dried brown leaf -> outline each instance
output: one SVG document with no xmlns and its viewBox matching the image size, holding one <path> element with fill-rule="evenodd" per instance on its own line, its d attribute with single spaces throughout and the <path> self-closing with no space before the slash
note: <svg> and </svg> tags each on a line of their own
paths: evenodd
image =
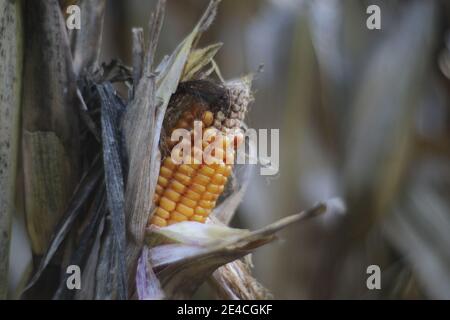
<svg viewBox="0 0 450 320">
<path fill-rule="evenodd" d="M 275 233 L 289 225 L 315 216 L 333 208 L 327 207 L 331 203 L 320 203 L 309 209 L 298 214 L 287 217 L 261 229 L 252 232 L 247 230 L 229 228 L 227 226 L 211 224 L 202 224 L 194 222 L 183 222 L 166 227 L 160 228 L 152 226 L 148 229 L 147 240 L 150 249 L 149 262 L 154 269 L 164 291 L 168 297 L 177 299 L 190 297 L 201 284 L 218 268 L 228 263 L 247 255 L 257 248 L 275 239 Z"/>
</svg>

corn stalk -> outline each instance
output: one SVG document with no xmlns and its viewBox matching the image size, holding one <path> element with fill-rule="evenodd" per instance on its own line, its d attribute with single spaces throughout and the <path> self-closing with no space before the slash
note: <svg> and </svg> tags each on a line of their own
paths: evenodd
<svg viewBox="0 0 450 320">
<path fill-rule="evenodd" d="M 1 1 L 0 6 L 0 118 L 0 231 L 0 299 L 6 299 L 8 287 L 8 267 L 10 250 L 11 228 L 11 220 L 14 213 L 14 205 L 16 182 L 16 175 L 20 135 L 19 127 L 22 80 L 22 52 L 23 30 L 21 14 L 22 14 L 21 1 Z"/>
</svg>

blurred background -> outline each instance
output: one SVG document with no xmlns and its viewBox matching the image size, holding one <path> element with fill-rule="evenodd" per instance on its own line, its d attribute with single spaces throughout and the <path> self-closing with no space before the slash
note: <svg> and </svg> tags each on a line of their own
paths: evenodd
<svg viewBox="0 0 450 320">
<path fill-rule="evenodd" d="M 325 216 L 291 227 L 280 234 L 280 240 L 256 251 L 253 256 L 255 276 L 279 299 L 395 299 L 450 298 L 450 114 L 449 110 L 450 42 L 447 32 L 450 20 L 450 4 L 446 1 L 287 0 L 223 0 L 212 28 L 202 37 L 202 45 L 224 42 L 216 60 L 225 79 L 257 71 L 262 64 L 264 71 L 257 74 L 254 86 L 256 99 L 248 116 L 248 125 L 253 128 L 280 129 L 280 172 L 274 177 L 261 177 L 256 169 L 244 200 L 232 224 L 237 227 L 255 229 L 307 208 L 318 201 L 340 196 L 346 201 L 347 213 L 341 216 Z M 145 26 L 156 1 L 136 0 L 108 0 L 106 11 L 101 62 L 118 58 L 131 65 L 131 28 Z M 171 52 L 192 28 L 207 5 L 207 0 L 169 0 L 158 52 L 159 58 Z M 368 30 L 366 8 L 374 3 L 381 8 L 381 30 Z M 381 267 L 381 290 L 367 290 L 367 267 L 374 264 Z M 21 244 L 15 235 L 12 246 Z"/>
</svg>

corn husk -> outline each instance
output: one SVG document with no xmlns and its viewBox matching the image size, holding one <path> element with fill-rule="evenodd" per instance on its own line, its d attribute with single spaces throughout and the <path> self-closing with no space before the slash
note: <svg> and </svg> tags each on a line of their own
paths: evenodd
<svg viewBox="0 0 450 320">
<path fill-rule="evenodd" d="M 148 229 L 146 241 L 148 252 L 147 266 L 143 266 L 146 260 L 142 259 L 140 269 L 150 270 L 150 265 L 160 284 L 160 289 L 154 292 L 155 296 L 147 294 L 138 298 L 153 299 L 163 297 L 174 299 L 183 299 L 191 297 L 200 285 L 212 275 L 221 266 L 228 265 L 216 273 L 213 277 L 215 286 L 221 292 L 228 292 L 228 298 L 249 299 L 267 298 L 271 295 L 250 275 L 248 264 L 237 262 L 227 265 L 229 263 L 248 255 L 257 248 L 274 240 L 276 232 L 294 223 L 328 212 L 332 212 L 334 207 L 334 201 L 324 203 L 320 203 L 310 209 L 295 215 L 289 216 L 261 229 L 254 231 L 231 228 L 222 224 L 213 222 L 203 224 L 188 221 L 161 228 L 152 226 Z M 137 277 L 137 288 L 146 286 L 146 282 L 142 282 L 143 277 Z M 246 282 L 251 284 L 246 291 L 242 289 Z M 152 272 L 147 278 L 155 278 Z M 143 288 L 137 292 L 144 292 Z"/>
<path fill-rule="evenodd" d="M 231 228 L 227 226 L 240 203 L 248 183 L 251 170 L 246 166 L 237 166 L 227 189 L 213 213 L 208 224 L 182 223 L 165 228 L 146 228 L 152 210 L 154 193 L 160 165 L 160 139 L 164 118 L 169 117 L 167 107 L 170 99 L 181 81 L 217 76 L 219 82 L 223 80 L 214 58 L 221 44 L 215 44 L 202 48 L 197 48 L 200 36 L 210 25 L 215 15 L 219 1 L 212 1 L 192 31 L 176 48 L 171 55 L 167 56 L 156 66 L 154 58 L 159 35 L 162 27 L 166 1 L 159 1 L 150 20 L 147 46 L 143 44 L 143 30 L 133 30 L 133 70 L 116 60 L 96 68 L 97 50 L 84 52 L 77 47 L 85 43 L 98 42 L 101 37 L 88 33 L 86 39 L 72 42 L 72 51 L 80 55 L 76 66 L 79 78 L 72 94 L 79 110 L 82 135 L 77 136 L 82 147 L 80 159 L 83 166 L 83 173 L 70 198 L 57 204 L 66 208 L 59 211 L 60 217 L 47 246 L 41 250 L 42 256 L 26 289 L 26 293 L 35 292 L 50 273 L 55 278 L 48 290 L 53 299 L 138 299 L 190 298 L 201 284 L 208 280 L 221 296 L 230 299 L 261 299 L 270 297 L 269 293 L 251 274 L 250 254 L 257 248 L 274 240 L 277 232 L 287 226 L 326 211 L 333 203 L 321 203 L 299 214 L 287 217 L 266 227 L 253 231 Z M 52 150 L 51 155 L 67 152 L 62 138 L 57 132 L 29 132 L 37 149 Z M 82 268 L 82 289 L 76 292 L 67 289 L 65 267 L 74 263 Z M 54 189 L 68 169 L 61 157 L 44 160 L 55 164 L 45 175 L 53 178 L 51 185 Z M 251 75 L 221 84 L 228 86 L 239 87 L 251 96 Z M 124 86 L 128 93 L 126 97 L 117 91 L 115 84 Z M 101 12 L 94 10 L 92 14 L 100 20 Z M 65 193 L 66 189 L 60 187 L 59 193 Z"/>
<path fill-rule="evenodd" d="M 129 162 L 129 169 L 125 199 L 125 206 L 127 221 L 127 254 L 129 283 L 133 283 L 136 265 L 140 250 L 143 244 L 145 228 L 151 209 L 153 196 L 159 171 L 159 144 L 160 134 L 165 113 L 170 97 L 176 90 L 193 44 L 211 23 L 217 9 L 218 1 L 212 1 L 193 31 L 185 38 L 168 59 L 163 60 L 163 64 L 157 68 L 158 72 L 157 76 L 152 75 L 152 61 L 158 35 L 162 24 L 163 4 L 160 3 L 153 20 L 150 44 L 144 62 L 143 76 L 138 83 L 134 99 L 130 104 L 124 117 L 124 132 Z M 147 145 L 147 148 L 142 148 L 142 145 Z"/>
<path fill-rule="evenodd" d="M 7 295 L 8 283 L 8 272 L 11 232 L 11 223 L 14 212 L 14 197 L 16 186 L 17 165 L 20 137 L 19 120 L 20 119 L 22 59 L 22 44 L 23 40 L 22 25 L 22 9 L 21 2 L 0 2 L 0 35 L 2 51 L 2 58 L 0 62 L 0 166 L 0 269 L 0 299 L 5 299 Z"/>
</svg>

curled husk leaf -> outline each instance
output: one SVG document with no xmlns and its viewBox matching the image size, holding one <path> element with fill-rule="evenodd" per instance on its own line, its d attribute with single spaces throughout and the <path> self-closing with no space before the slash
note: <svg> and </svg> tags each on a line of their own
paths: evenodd
<svg viewBox="0 0 450 320">
<path fill-rule="evenodd" d="M 147 262 L 158 279 L 161 288 L 166 298 L 175 299 L 185 299 L 191 297 L 199 286 L 213 274 L 214 287 L 220 286 L 223 295 L 231 299 L 260 299 L 270 297 L 267 291 L 251 277 L 249 263 L 238 262 L 228 265 L 230 263 L 248 255 L 257 248 L 276 239 L 276 232 L 294 223 L 333 210 L 335 201 L 319 203 L 306 211 L 289 216 L 256 231 L 232 228 L 219 223 L 212 219 L 205 224 L 189 221 L 182 222 L 165 227 L 150 226 L 147 230 L 146 238 Z M 139 296 L 140 299 L 147 298 L 159 298 L 155 295 L 155 297 Z M 224 269 L 218 269 L 224 265 L 228 266 Z M 143 279 L 137 279 L 138 283 Z M 137 283 L 138 287 L 142 284 Z M 244 290 L 245 285 L 248 289 Z"/>
</svg>

